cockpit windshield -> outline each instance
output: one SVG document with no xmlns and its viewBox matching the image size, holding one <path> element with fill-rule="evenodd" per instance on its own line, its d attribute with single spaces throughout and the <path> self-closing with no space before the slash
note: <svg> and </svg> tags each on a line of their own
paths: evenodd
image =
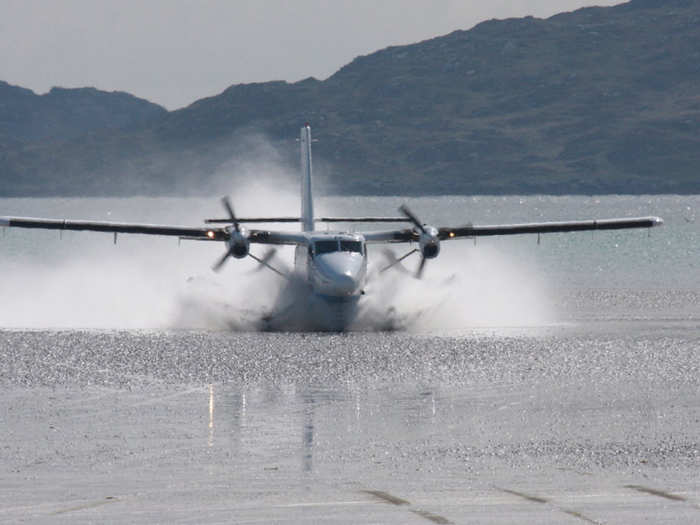
<svg viewBox="0 0 700 525">
<path fill-rule="evenodd" d="M 323 241 L 316 241 L 314 244 L 315 250 L 315 254 L 318 255 L 338 251 L 338 242 L 335 240 L 325 240 Z"/>
<path fill-rule="evenodd" d="M 362 242 L 354 240 L 319 240 L 314 243 L 314 255 L 320 255 L 328 253 L 341 251 L 362 254 Z"/>
<path fill-rule="evenodd" d="M 340 240 L 340 250 L 348 252 L 362 253 L 362 244 L 360 241 Z"/>
</svg>

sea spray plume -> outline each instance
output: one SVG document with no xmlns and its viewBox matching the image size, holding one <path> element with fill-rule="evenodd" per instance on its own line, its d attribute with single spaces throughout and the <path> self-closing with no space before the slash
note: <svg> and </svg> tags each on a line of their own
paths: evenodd
<svg viewBox="0 0 700 525">
<path fill-rule="evenodd" d="M 405 265 L 408 270 L 398 271 L 393 267 L 384 272 L 379 271 L 386 261 L 376 263 L 370 279 L 360 315 L 351 328 L 357 330 L 402 330 L 435 333 L 482 327 L 526 327 L 548 325 L 555 321 L 545 286 L 535 271 L 512 259 L 490 246 L 471 247 L 468 243 L 449 246 L 426 272 L 423 280 L 415 279 L 410 269 L 416 258 L 406 258 Z"/>
<path fill-rule="evenodd" d="M 203 263 L 196 273 L 189 276 L 186 285 L 182 287 L 176 299 L 176 311 L 171 323 L 173 327 L 224 330 L 229 329 L 247 331 L 265 329 L 272 314 L 280 309 L 279 297 L 288 286 L 287 280 L 247 258 L 228 265 L 217 275 L 210 271 L 211 261 Z M 242 216 L 278 215 L 295 216 L 299 214 L 298 191 L 289 190 L 293 186 L 287 182 L 288 178 L 298 178 L 296 174 L 290 174 L 274 163 L 264 161 L 259 165 L 248 163 L 246 181 L 229 188 L 228 193 L 236 207 L 236 214 Z M 280 245 L 269 263 L 286 275 L 294 277 L 290 262 L 293 258 L 293 248 Z M 268 251 L 257 245 L 250 250 L 256 256 L 262 258 Z M 208 216 L 221 213 L 217 210 L 208 212 Z"/>
<path fill-rule="evenodd" d="M 411 295 L 420 297 L 433 306 L 415 327 L 425 331 L 444 330 L 456 330 L 473 327 L 540 326 L 550 324 L 555 320 L 544 282 L 533 269 L 490 246 L 473 246 L 466 243 L 450 245 L 428 274 L 429 279 L 437 279 L 438 285 L 413 291 Z"/>
<path fill-rule="evenodd" d="M 299 214 L 298 194 L 299 190 L 298 160 L 296 155 L 290 157 L 279 147 L 256 129 L 239 130 L 218 148 L 228 153 L 211 174 L 205 177 L 206 186 L 206 195 L 230 195 L 238 212 L 244 215 L 249 214 L 247 204 L 252 204 L 250 212 L 256 214 L 263 210 L 265 213 L 280 212 L 279 205 L 284 206 L 284 213 Z M 294 194 L 296 200 L 287 199 Z M 200 185 L 196 190 L 203 193 Z"/>
<path fill-rule="evenodd" d="M 13 279 L 4 281 L 0 289 L 3 299 L 0 305 L 0 323 L 3 327 L 20 328 L 162 328 L 168 325 L 172 307 L 172 265 L 162 263 L 159 257 L 149 257 L 151 248 L 138 255 L 144 257 L 138 261 L 105 253 L 98 256 L 80 241 L 69 241 L 81 255 L 70 261 L 59 261 L 50 268 L 25 260 L 12 265 L 2 264 L 3 271 L 10 271 Z M 160 271 L 154 272 L 146 266 L 149 260 Z"/>
<path fill-rule="evenodd" d="M 222 318 L 218 304 L 229 304 L 225 311 L 238 307 L 270 306 L 265 302 L 275 295 L 274 275 L 248 275 L 258 265 L 252 260 L 240 261 L 215 281 L 209 270 L 211 263 L 220 253 L 220 244 L 179 241 L 171 238 L 120 235 L 116 247 L 110 237 L 100 233 L 66 232 L 35 231 L 30 235 L 9 230 L 4 238 L 4 255 L 0 260 L 0 270 L 14 278 L 0 282 L 0 326 L 20 328 L 162 328 L 211 327 L 213 323 L 183 314 L 183 305 L 197 305 L 199 311 L 216 313 L 211 318 Z M 117 199 L 36 199 L 21 203 L 23 211 L 38 215 L 48 213 L 61 217 L 88 217 L 100 220 L 182 224 L 201 224 L 203 219 L 220 213 L 216 195 L 205 199 L 147 198 Z M 244 160 L 241 172 L 218 172 L 217 177 L 229 183 L 220 193 L 230 194 L 243 214 L 298 214 L 298 191 L 284 191 L 295 186 L 286 179 L 297 181 L 298 176 L 279 164 L 273 151 L 256 165 L 250 158 Z M 213 295 L 191 284 L 201 284 L 203 275 L 218 291 L 212 304 L 200 299 Z M 282 260 L 291 260 L 291 250 L 282 247 L 277 255 Z M 269 150 L 258 136 L 254 152 Z M 227 328 L 237 317 L 228 315 L 225 325 L 212 326 Z"/>
</svg>

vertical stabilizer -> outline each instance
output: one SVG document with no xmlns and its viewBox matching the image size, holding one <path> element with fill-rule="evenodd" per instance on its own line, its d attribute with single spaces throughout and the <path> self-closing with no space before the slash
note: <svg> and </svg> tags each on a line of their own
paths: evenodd
<svg viewBox="0 0 700 525">
<path fill-rule="evenodd" d="M 310 126 L 307 122 L 301 129 L 300 143 L 301 149 L 301 174 L 302 178 L 301 185 L 301 196 L 302 206 L 301 211 L 302 227 L 302 231 L 314 231 L 314 219 L 311 180 L 312 171 L 311 138 Z"/>
</svg>

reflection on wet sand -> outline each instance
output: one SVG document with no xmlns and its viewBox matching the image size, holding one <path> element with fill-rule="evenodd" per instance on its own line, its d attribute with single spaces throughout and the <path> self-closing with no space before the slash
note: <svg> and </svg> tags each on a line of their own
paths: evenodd
<svg viewBox="0 0 700 525">
<path fill-rule="evenodd" d="M 314 411 L 315 403 L 314 396 L 312 391 L 307 390 L 301 393 L 301 398 L 303 417 L 303 424 L 302 441 L 303 445 L 302 452 L 302 470 L 305 472 L 312 472 L 313 468 L 314 427 Z"/>
<path fill-rule="evenodd" d="M 208 410 L 209 416 L 207 446 L 230 448 L 231 455 L 245 462 L 255 457 L 267 457 L 281 454 L 281 463 L 298 457 L 298 473 L 313 473 L 320 465 L 314 461 L 320 447 L 330 448 L 344 443 L 348 447 L 358 446 L 370 437 L 376 449 L 384 448 L 397 435 L 431 435 L 437 412 L 437 402 L 435 391 L 418 388 L 411 392 L 391 393 L 365 392 L 351 385 L 344 389 L 324 389 L 303 385 L 258 385 L 254 387 L 241 387 L 231 384 L 209 385 Z M 381 452 L 377 450 L 372 453 L 378 463 L 382 462 Z M 218 438 L 214 439 L 216 427 Z"/>
<path fill-rule="evenodd" d="M 217 441 L 216 445 L 222 447 L 229 445 L 233 455 L 244 460 L 257 456 L 265 456 L 274 451 L 286 450 L 289 454 L 300 457 L 300 472 L 313 472 L 315 417 L 317 398 L 329 399 L 328 393 L 320 394 L 311 389 L 288 386 L 284 388 L 274 385 L 268 387 L 246 388 L 226 385 L 209 385 L 209 401 L 208 406 L 209 422 L 208 447 L 214 446 L 214 427 L 218 428 L 220 437 L 224 435 L 223 428 L 228 428 L 230 439 Z M 301 430 L 298 434 L 290 430 L 295 426 Z M 296 446 L 294 436 L 301 436 Z M 333 399 L 340 395 L 333 393 Z M 214 409 L 215 404 L 217 408 L 216 415 Z"/>
<path fill-rule="evenodd" d="M 659 437 L 654 414 L 645 407 L 628 406 L 629 400 L 615 401 L 620 394 L 619 383 L 607 387 L 599 381 L 596 392 L 584 394 L 581 385 L 513 381 L 433 387 L 425 385 L 363 385 L 347 382 L 337 388 L 320 388 L 307 384 L 210 385 L 209 392 L 209 447 L 225 449 L 233 464 L 227 466 L 239 483 L 260 483 L 274 494 L 279 483 L 288 488 L 337 486 L 351 494 L 369 496 L 367 503 L 379 502 L 435 523 L 455 523 L 451 512 L 415 495 L 416 483 L 420 494 L 434 482 L 445 488 L 476 484 L 503 508 L 524 501 L 590 523 L 602 523 L 591 511 L 558 499 L 557 493 L 535 473 L 542 471 L 570 486 L 570 471 L 615 472 L 654 455 Z M 650 494 L 683 503 L 687 500 L 670 492 L 621 484 L 606 497 L 617 498 L 617 491 L 633 489 L 640 493 Z M 696 444 L 679 442 L 672 451 L 681 467 L 692 461 Z M 618 434 L 633 426 L 648 445 L 629 441 L 623 446 Z M 307 501 L 301 491 L 290 505 L 312 508 L 326 503 Z M 359 505 L 363 501 L 345 497 L 327 505 Z M 639 395 L 634 385 L 628 385 L 633 400 Z M 481 505 L 476 498 L 470 505 Z"/>
<path fill-rule="evenodd" d="M 214 385 L 210 384 L 209 387 L 209 422 L 208 429 L 209 427 L 208 443 L 208 447 L 212 447 L 214 438 Z"/>
<path fill-rule="evenodd" d="M 0 502 L 0 522 L 47 521 L 53 511 L 75 523 L 196 522 L 325 522 L 330 515 L 337 523 L 474 522 L 537 523 L 571 520 L 594 523 L 697 522 L 698 406 L 697 323 L 688 323 L 682 332 L 667 324 L 661 334 L 638 330 L 638 323 L 573 333 L 567 330 L 547 336 L 483 335 L 456 338 L 377 334 L 350 335 L 118 334 L 95 332 L 4 332 L 0 376 L 5 382 L 0 402 L 3 437 Z"/>
</svg>

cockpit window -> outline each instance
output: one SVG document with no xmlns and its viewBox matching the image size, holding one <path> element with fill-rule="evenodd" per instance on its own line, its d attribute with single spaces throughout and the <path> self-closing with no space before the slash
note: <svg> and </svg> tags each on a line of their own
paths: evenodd
<svg viewBox="0 0 700 525">
<path fill-rule="evenodd" d="M 348 252 L 362 253 L 362 244 L 360 241 L 340 240 L 340 250 Z"/>
<path fill-rule="evenodd" d="M 319 255 L 338 251 L 338 242 L 334 240 L 328 240 L 326 241 L 316 241 L 314 244 L 314 250 L 316 255 Z"/>
</svg>

